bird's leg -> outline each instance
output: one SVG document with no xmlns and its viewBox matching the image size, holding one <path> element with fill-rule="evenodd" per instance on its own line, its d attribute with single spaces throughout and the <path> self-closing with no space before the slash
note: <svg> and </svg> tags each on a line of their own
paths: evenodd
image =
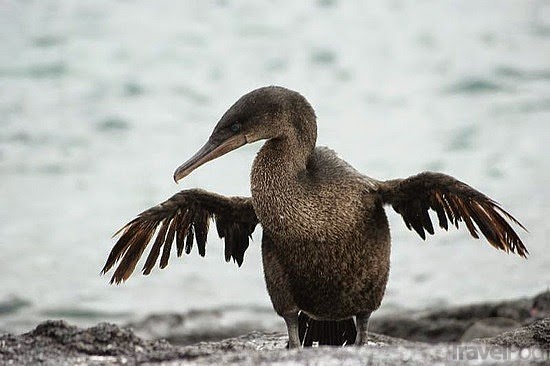
<svg viewBox="0 0 550 366">
<path fill-rule="evenodd" d="M 371 314 L 370 312 L 368 313 L 361 313 L 356 315 L 357 329 L 357 334 L 356 338 L 355 345 L 361 346 L 363 345 L 367 345 L 368 341 L 368 327 L 369 319 Z"/>
<path fill-rule="evenodd" d="M 287 328 L 289 340 L 289 348 L 299 348 L 301 344 L 300 343 L 298 327 L 298 312 L 283 315 Z"/>
</svg>

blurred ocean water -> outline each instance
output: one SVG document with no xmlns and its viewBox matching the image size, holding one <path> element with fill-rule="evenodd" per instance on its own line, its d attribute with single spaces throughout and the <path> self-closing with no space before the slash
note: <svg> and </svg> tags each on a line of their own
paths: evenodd
<svg viewBox="0 0 550 366">
<path fill-rule="evenodd" d="M 264 285 L 259 246 L 262 231 L 257 231 L 242 268 L 224 263 L 221 242 L 211 233 L 205 259 L 195 255 L 173 260 L 168 268 L 145 277 L 136 274 L 126 284 L 115 287 L 98 274 L 114 241 L 109 237 L 136 214 L 185 188 L 198 187 L 229 195 L 248 195 L 250 166 L 260 144 L 245 147 L 199 169 L 177 186 L 172 181 L 172 171 L 204 143 L 221 114 L 242 94 L 260 86 L 275 84 L 298 90 L 308 98 L 318 113 L 319 144 L 330 146 L 363 173 L 381 179 L 410 175 L 426 169 L 450 173 L 488 194 L 519 218 L 531 232 L 521 234 L 532 255 L 527 261 L 498 252 L 485 243 L 471 239 L 465 231 L 438 233 L 424 242 L 406 229 L 398 216 L 388 209 L 393 236 L 392 273 L 381 312 L 530 295 L 550 286 L 549 224 L 550 200 L 550 1 L 328 1 L 93 1 L 0 1 L 0 250 L 0 330 L 25 331 L 42 319 L 60 317 L 83 324 L 104 320 L 122 322 L 150 313 L 243 306 L 271 307 Z"/>
</svg>

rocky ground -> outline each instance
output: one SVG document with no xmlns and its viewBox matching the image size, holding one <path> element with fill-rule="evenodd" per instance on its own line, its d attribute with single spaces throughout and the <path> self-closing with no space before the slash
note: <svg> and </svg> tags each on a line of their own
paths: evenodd
<svg viewBox="0 0 550 366">
<path fill-rule="evenodd" d="M 41 364 L 47 365 L 102 364 L 161 364 L 176 365 L 199 364 L 297 364 L 364 364 L 369 361 L 375 364 L 404 364 L 413 365 L 436 364 L 479 364 L 481 360 L 488 364 L 548 364 L 550 351 L 550 293 L 543 293 L 533 298 L 490 304 L 483 304 L 422 312 L 373 320 L 370 344 L 366 347 L 325 347 L 296 350 L 286 350 L 286 337 L 285 333 L 251 332 L 246 335 L 222 340 L 183 345 L 199 338 L 186 335 L 185 325 L 187 315 L 150 318 L 133 325 L 139 333 L 156 323 L 174 342 L 163 340 L 147 340 L 136 335 L 132 329 L 105 323 L 86 329 L 77 328 L 62 321 L 48 321 L 41 324 L 32 331 L 21 335 L 7 334 L 0 336 L 0 364 L 28 365 Z M 224 335 L 219 333 L 208 339 Z M 179 337 L 174 329 L 182 333 Z"/>
</svg>

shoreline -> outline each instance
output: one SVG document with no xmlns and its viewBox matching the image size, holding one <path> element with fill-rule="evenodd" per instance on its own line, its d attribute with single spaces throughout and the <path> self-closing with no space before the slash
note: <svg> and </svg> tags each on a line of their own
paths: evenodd
<svg viewBox="0 0 550 366">
<path fill-rule="evenodd" d="M 456 362 L 460 364 L 480 363 L 517 364 L 523 363 L 542 364 L 549 361 L 550 347 L 550 292 L 545 292 L 530 298 L 414 312 L 407 315 L 386 316 L 373 320 L 368 347 L 322 347 L 298 350 L 286 350 L 287 334 L 280 332 L 254 331 L 238 336 L 220 333 L 216 336 L 224 339 L 194 342 L 200 338 L 186 338 L 184 334 L 190 334 L 183 325 L 187 315 L 181 315 L 176 322 L 172 315 L 157 315 L 154 323 L 150 317 L 132 327 L 104 323 L 88 328 L 79 328 L 60 320 L 43 322 L 32 331 L 19 335 L 4 334 L 0 336 L 0 363 L 7 364 L 29 365 L 38 363 L 46 365 L 73 364 L 134 364 L 139 363 L 184 365 L 189 364 L 266 364 L 277 362 L 281 364 L 310 363 L 338 363 L 361 364 L 367 361 L 383 363 L 418 365 L 428 363 Z M 144 325 L 156 329 L 157 334 L 149 340 L 137 335 L 145 332 Z M 172 327 L 167 326 L 170 318 Z"/>
</svg>

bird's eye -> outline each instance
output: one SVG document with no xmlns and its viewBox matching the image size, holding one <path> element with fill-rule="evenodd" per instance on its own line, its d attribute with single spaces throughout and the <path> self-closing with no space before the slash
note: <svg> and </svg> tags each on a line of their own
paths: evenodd
<svg viewBox="0 0 550 366">
<path fill-rule="evenodd" d="M 241 129 L 241 124 L 239 123 L 235 123 L 230 126 L 231 131 L 235 133 L 240 131 Z"/>
</svg>

